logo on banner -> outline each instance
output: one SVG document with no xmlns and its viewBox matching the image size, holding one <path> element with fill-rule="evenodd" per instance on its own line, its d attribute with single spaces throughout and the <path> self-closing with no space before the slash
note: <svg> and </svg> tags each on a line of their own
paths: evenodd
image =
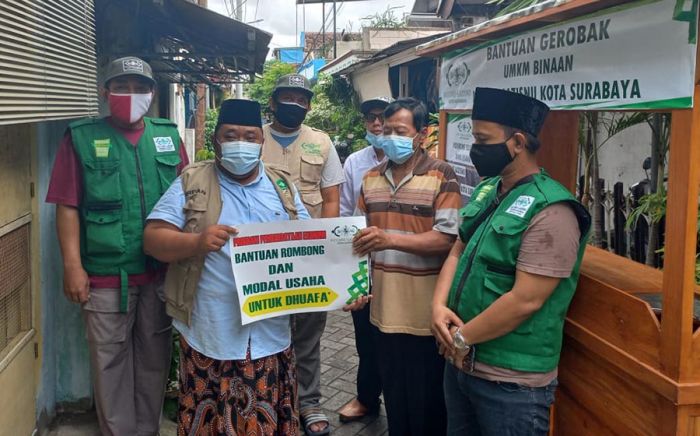
<svg viewBox="0 0 700 436">
<path fill-rule="evenodd" d="M 354 237 L 359 231 L 359 228 L 354 225 L 345 225 L 343 226 L 337 226 L 332 230 L 330 232 L 333 236 L 328 239 L 340 244 L 351 244 Z"/>
<path fill-rule="evenodd" d="M 465 120 L 463 120 L 457 124 L 457 129 L 460 133 L 465 134 L 471 133 L 472 129 L 472 127 L 471 123 Z"/>
<path fill-rule="evenodd" d="M 369 289 L 369 276 L 368 272 L 367 261 L 365 260 L 358 263 L 358 271 L 352 274 L 353 283 L 347 290 L 350 296 L 350 297 L 346 302 L 346 304 L 350 304 L 361 296 L 365 296 L 368 295 Z"/>
<path fill-rule="evenodd" d="M 449 87 L 455 87 L 465 85 L 471 73 L 471 72 L 466 63 L 467 62 L 461 62 L 457 63 L 453 63 L 448 66 L 446 74 L 446 79 Z"/>
</svg>

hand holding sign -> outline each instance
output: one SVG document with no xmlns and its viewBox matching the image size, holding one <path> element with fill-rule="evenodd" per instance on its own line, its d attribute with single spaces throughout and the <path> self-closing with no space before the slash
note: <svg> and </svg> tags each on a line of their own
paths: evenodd
<svg viewBox="0 0 700 436">
<path fill-rule="evenodd" d="M 379 251 L 389 249 L 392 247 L 392 239 L 391 235 L 378 227 L 374 226 L 360 230 L 353 239 L 353 245 L 354 253 L 361 256 L 365 256 L 375 251 Z"/>
<path fill-rule="evenodd" d="M 198 251 L 203 255 L 204 255 L 210 252 L 218 251 L 229 241 L 230 237 L 238 234 L 238 230 L 232 227 L 224 225 L 213 225 L 206 228 L 203 232 L 199 234 L 198 247 Z"/>
</svg>

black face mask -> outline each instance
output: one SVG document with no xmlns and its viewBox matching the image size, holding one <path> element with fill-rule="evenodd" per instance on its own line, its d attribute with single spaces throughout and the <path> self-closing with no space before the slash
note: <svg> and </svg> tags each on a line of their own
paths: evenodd
<svg viewBox="0 0 700 436">
<path fill-rule="evenodd" d="M 277 108 L 274 114 L 277 121 L 282 125 L 288 128 L 294 129 L 300 126 L 304 120 L 307 112 L 307 109 L 295 103 L 281 102 L 277 102 Z"/>
<path fill-rule="evenodd" d="M 505 142 L 498 144 L 473 144 L 470 153 L 470 157 L 478 173 L 482 177 L 492 177 L 497 176 L 514 160 L 511 155 Z"/>
</svg>

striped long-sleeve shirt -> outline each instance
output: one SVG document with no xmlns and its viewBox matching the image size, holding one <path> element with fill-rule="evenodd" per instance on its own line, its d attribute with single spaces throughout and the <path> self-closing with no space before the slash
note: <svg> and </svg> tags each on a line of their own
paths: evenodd
<svg viewBox="0 0 700 436">
<path fill-rule="evenodd" d="M 458 212 L 461 202 L 458 182 L 452 168 L 445 162 L 431 158 L 423 150 L 412 172 L 396 187 L 392 179 L 390 162 L 386 161 L 366 173 L 357 207 L 366 215 L 368 226 L 376 226 L 389 233 L 402 234 L 419 234 L 433 230 L 452 235 L 458 235 Z M 437 278 L 446 256 L 422 256 L 395 250 L 385 250 L 373 253 L 373 300 L 371 306 L 371 322 L 385 333 L 402 333 L 420 336 L 430 336 L 431 302 Z"/>
</svg>

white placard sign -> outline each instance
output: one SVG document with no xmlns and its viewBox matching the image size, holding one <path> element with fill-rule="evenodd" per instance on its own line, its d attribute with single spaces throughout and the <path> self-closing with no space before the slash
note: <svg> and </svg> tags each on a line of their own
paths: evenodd
<svg viewBox="0 0 700 436">
<path fill-rule="evenodd" d="M 368 258 L 355 256 L 352 252 L 352 239 L 357 232 L 366 226 L 365 217 L 350 217 L 249 224 L 237 226 L 239 234 L 231 240 L 231 259 L 241 310 L 242 324 L 282 315 L 297 313 L 327 311 L 338 309 L 362 295 L 366 295 L 369 289 Z"/>
</svg>

